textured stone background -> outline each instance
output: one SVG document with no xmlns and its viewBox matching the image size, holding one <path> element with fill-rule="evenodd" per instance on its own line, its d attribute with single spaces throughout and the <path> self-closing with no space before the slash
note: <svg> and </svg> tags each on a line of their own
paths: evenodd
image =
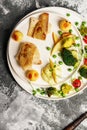
<svg viewBox="0 0 87 130">
<path fill-rule="evenodd" d="M 0 0 L 0 130 L 61 130 L 68 124 L 76 118 L 82 113 L 86 111 L 87 111 L 87 89 L 86 89 L 78 95 L 66 100 L 60 101 L 49 101 L 36 98 L 26 92 L 20 88 L 20 87 L 15 81 L 11 75 L 7 64 L 6 55 L 7 42 L 10 34 L 15 24 L 24 16 L 28 13 L 38 8 L 52 6 L 59 6 L 69 8 L 81 14 L 86 20 L 87 18 L 87 0 L 77 0 L 79 1 L 73 0 Z M 76 130 L 87 130 L 87 120 L 84 120 Z"/>
</svg>

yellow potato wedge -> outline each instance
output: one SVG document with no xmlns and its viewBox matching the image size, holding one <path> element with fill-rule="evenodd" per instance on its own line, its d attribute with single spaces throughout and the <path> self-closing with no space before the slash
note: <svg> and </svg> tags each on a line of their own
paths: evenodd
<svg viewBox="0 0 87 130">
<path fill-rule="evenodd" d="M 66 32 L 62 33 L 61 37 L 63 38 L 66 37 L 73 35 L 69 32 Z"/>
<path fill-rule="evenodd" d="M 52 55 L 58 51 L 61 51 L 62 47 L 62 40 L 61 40 L 57 42 L 54 46 L 51 52 L 51 56 Z"/>
<path fill-rule="evenodd" d="M 55 45 L 57 43 L 59 39 L 57 34 L 53 32 L 52 33 L 52 37 Z"/>
</svg>

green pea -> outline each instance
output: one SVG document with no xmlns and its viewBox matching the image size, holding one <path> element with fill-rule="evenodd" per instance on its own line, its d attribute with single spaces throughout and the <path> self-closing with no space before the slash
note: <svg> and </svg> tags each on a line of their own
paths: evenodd
<svg viewBox="0 0 87 130">
<path fill-rule="evenodd" d="M 51 50 L 51 48 L 50 47 L 46 47 L 47 50 Z"/>
<path fill-rule="evenodd" d="M 61 61 L 57 62 L 61 65 L 64 63 Z"/>
<path fill-rule="evenodd" d="M 82 21 L 82 26 L 85 26 L 86 25 L 86 21 Z"/>
<path fill-rule="evenodd" d="M 68 71 L 71 72 L 73 70 L 70 68 L 68 68 Z"/>
<path fill-rule="evenodd" d="M 76 21 L 75 24 L 77 26 L 80 24 Z"/>
<path fill-rule="evenodd" d="M 51 57 L 55 58 L 58 56 L 54 55 Z"/>
<path fill-rule="evenodd" d="M 56 65 L 54 65 L 54 68 L 56 68 Z"/>
<path fill-rule="evenodd" d="M 77 47 L 80 47 L 80 44 L 78 42 Z"/>
<path fill-rule="evenodd" d="M 61 56 L 61 53 L 59 51 L 58 56 Z"/>
<path fill-rule="evenodd" d="M 75 91 L 78 92 L 80 90 L 77 88 L 75 88 Z"/>
<path fill-rule="evenodd" d="M 74 39 L 79 40 L 79 37 L 78 36 Z"/>
<path fill-rule="evenodd" d="M 66 13 L 66 17 L 67 15 L 69 18 L 70 14 L 71 13 Z"/>
<path fill-rule="evenodd" d="M 59 30 L 58 32 L 60 36 L 62 33 L 63 32 Z"/>
<path fill-rule="evenodd" d="M 53 72 L 53 69 L 49 69 L 50 72 Z"/>
<path fill-rule="evenodd" d="M 69 32 L 72 33 L 72 29 L 70 29 Z"/>
</svg>

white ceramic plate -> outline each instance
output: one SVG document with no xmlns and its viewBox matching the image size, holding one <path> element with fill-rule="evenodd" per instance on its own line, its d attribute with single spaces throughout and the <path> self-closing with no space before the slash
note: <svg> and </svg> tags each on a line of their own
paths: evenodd
<svg viewBox="0 0 87 130">
<path fill-rule="evenodd" d="M 72 22 L 72 29 L 74 34 L 80 38 L 81 48 L 83 48 L 83 47 L 80 34 L 77 29 L 74 25 L 76 21 L 82 22 L 82 17 L 81 19 L 80 15 L 75 12 L 68 9 L 63 8 L 59 7 L 49 7 L 47 8 L 43 8 L 35 11 L 31 13 L 30 13 L 26 16 L 17 24 L 13 30 L 17 30 L 21 31 L 24 35 L 23 41 L 31 42 L 35 44 L 38 48 L 40 52 L 41 56 L 41 59 L 43 64 L 38 66 L 33 66 L 39 73 L 41 72 L 41 68 L 45 66 L 49 61 L 50 54 L 49 51 L 46 50 L 47 45 L 48 46 L 52 47 L 53 46 L 52 37 L 52 33 L 49 33 L 47 36 L 46 40 L 44 41 L 39 40 L 35 39 L 32 38 L 27 36 L 28 27 L 29 25 L 29 21 L 30 17 L 38 17 L 41 13 L 45 12 L 49 13 L 49 21 L 52 25 L 52 30 L 50 31 L 54 32 L 53 31 L 57 33 L 58 29 L 59 29 L 57 23 L 59 20 L 65 18 Z M 13 76 L 20 86 L 30 93 L 32 93 L 32 88 L 30 84 L 26 78 L 24 74 L 24 72 L 20 66 L 19 67 L 15 59 L 15 56 L 17 53 L 19 45 L 20 44 L 16 42 L 12 39 L 11 35 L 9 41 L 8 45 L 8 49 L 7 54 L 8 52 L 7 60 L 8 58 L 8 64 L 10 69 Z M 67 72 L 61 75 L 63 75 L 61 79 L 60 77 L 60 83 L 64 83 L 67 79 L 67 82 L 71 82 L 69 80 L 74 73 L 77 75 L 76 71 L 78 68 L 71 73 L 67 71 L 67 68 L 64 66 L 62 66 L 62 72 L 66 70 L 66 71 Z M 50 86 L 40 77 L 33 85 L 34 88 L 38 88 L 39 85 L 39 87 L 43 87 L 45 88 Z M 59 97 L 50 97 L 50 99 L 62 99 L 62 97 L 58 98 Z M 70 93 L 67 97 L 71 97 L 70 96 L 75 94 L 77 92 L 72 92 L 74 93 Z M 47 95 L 41 96 L 40 94 L 39 97 L 46 97 L 47 99 Z M 69 13 L 70 15 L 70 17 L 67 17 L 66 14 Z M 79 54 L 79 50 L 77 50 L 78 52 Z M 60 13 L 61 11 L 61 15 Z M 75 16 L 75 20 L 74 18 Z"/>
</svg>

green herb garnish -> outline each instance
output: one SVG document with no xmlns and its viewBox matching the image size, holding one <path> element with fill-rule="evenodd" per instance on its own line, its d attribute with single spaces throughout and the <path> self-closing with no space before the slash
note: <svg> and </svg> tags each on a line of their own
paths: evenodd
<svg viewBox="0 0 87 130">
<path fill-rule="evenodd" d="M 80 46 L 79 42 L 78 44 L 74 44 L 75 47 L 80 47 Z"/>
<path fill-rule="evenodd" d="M 36 89 L 38 93 L 39 92 L 42 91 L 38 88 Z"/>
<path fill-rule="evenodd" d="M 59 93 L 57 89 L 53 87 L 50 87 L 46 89 L 46 92 L 48 96 L 49 97 L 53 96 L 51 95 L 58 96 L 59 94 Z"/>
<path fill-rule="evenodd" d="M 43 89 L 41 89 L 40 92 L 41 95 L 43 95 L 47 92 Z"/>
<path fill-rule="evenodd" d="M 37 91 L 36 93 L 36 90 L 32 90 L 32 94 L 35 95 L 36 95 Z"/>
<path fill-rule="evenodd" d="M 64 93 L 60 90 L 59 93 L 62 97 L 66 97 Z"/>
</svg>

